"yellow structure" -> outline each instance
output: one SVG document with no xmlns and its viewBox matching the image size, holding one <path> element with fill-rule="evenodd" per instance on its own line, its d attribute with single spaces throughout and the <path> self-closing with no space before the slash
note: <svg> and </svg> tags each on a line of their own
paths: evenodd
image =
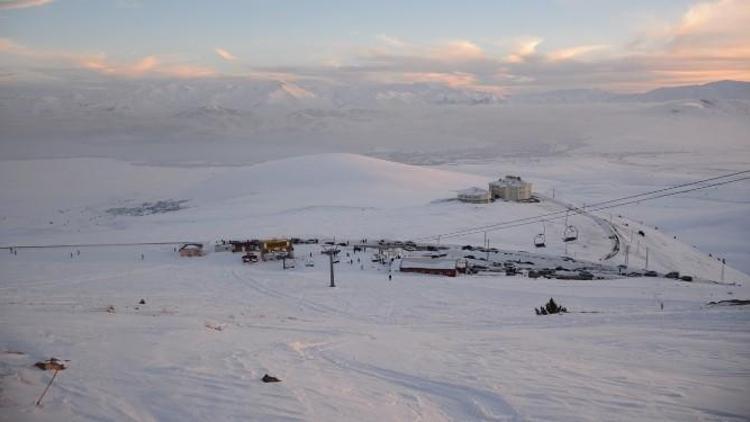
<svg viewBox="0 0 750 422">
<path fill-rule="evenodd" d="M 265 261 L 265 254 L 285 254 L 289 258 L 293 258 L 294 253 L 294 249 L 291 240 L 285 239 L 269 239 L 265 240 L 261 240 L 261 256 Z"/>
</svg>

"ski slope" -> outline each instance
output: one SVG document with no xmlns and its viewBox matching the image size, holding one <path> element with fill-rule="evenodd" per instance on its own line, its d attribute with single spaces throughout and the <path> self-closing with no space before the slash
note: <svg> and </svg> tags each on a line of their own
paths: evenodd
<svg viewBox="0 0 750 422">
<path fill-rule="evenodd" d="M 744 420 L 750 412 L 746 399 L 750 315 L 744 307 L 706 306 L 706 301 L 750 297 L 748 287 L 648 279 L 566 281 L 497 276 L 447 278 L 396 273 L 392 282 L 387 282 L 387 270 L 361 256 L 364 267 L 337 263 L 337 288 L 328 287 L 327 258 L 314 246 L 298 249 L 300 257 L 312 251 L 316 266 L 282 270 L 280 261 L 243 266 L 237 254 L 217 253 L 198 259 L 179 258 L 169 247 L 86 248 L 72 259 L 62 250 L 23 250 L 17 255 L 0 255 L 3 268 L 0 359 L 3 420 L 78 420 L 82 419 L 155 420 L 288 420 L 604 420 L 616 415 L 618 420 Z M 39 408 L 33 404 L 51 375 L 30 366 L 36 361 L 53 356 L 70 360 Z M 537 317 L 532 310 L 552 296 L 572 312 L 561 316 Z M 283 382 L 265 385 L 258 380 L 267 372 Z"/>
<path fill-rule="evenodd" d="M 279 261 L 247 265 L 232 253 L 212 253 L 202 258 L 179 258 L 171 245 L 18 249 L 18 254 L 0 253 L 0 419 L 9 421 L 106 420 L 526 420 L 746 420 L 750 412 L 745 396 L 750 381 L 748 306 L 713 306 L 707 302 L 750 298 L 749 276 L 727 265 L 723 284 L 717 259 L 636 218 L 623 215 L 569 216 L 580 232 L 580 240 L 567 245 L 567 256 L 616 266 L 624 261 L 622 253 L 602 262 L 612 249 L 611 230 L 617 231 L 622 246 L 630 245 L 630 269 L 643 270 L 648 247 L 650 268 L 663 272 L 675 270 L 700 278 L 693 283 L 657 278 L 575 281 L 482 274 L 449 278 L 395 272 L 389 283 L 387 267 L 372 262 L 372 251 L 343 258 L 336 266 L 336 288 L 329 288 L 328 261 L 317 245 L 299 246 L 296 269 L 283 270 Z M 469 165 L 422 167 L 350 154 L 319 154 L 239 167 L 172 167 L 139 165 L 101 158 L 7 161 L 0 169 L 2 223 L 0 237 L 8 244 L 113 243 L 293 236 L 347 239 L 406 239 L 422 237 L 563 209 L 557 201 L 523 204 L 499 202 L 477 206 L 451 200 L 458 189 L 486 183 L 497 170 Z M 532 237 L 543 228 L 534 225 L 488 233 L 491 246 L 510 250 L 532 250 Z M 51 375 L 32 367 L 34 362 L 51 357 L 70 359 L 69 368 L 59 374 L 41 407 L 33 406 Z M 565 254 L 561 220 L 545 222 L 550 257 Z M 164 200 L 185 201 L 181 210 L 143 215 L 122 213 Z M 567 315 L 535 316 L 534 309 L 552 297 L 572 311 Z M 481 245 L 483 233 L 441 240 L 445 243 Z M 265 373 L 281 378 L 277 385 L 259 382 Z M 542 167 L 550 178 L 554 168 Z"/>
<path fill-rule="evenodd" d="M 499 201 L 489 204 L 468 204 L 455 201 L 456 192 L 470 186 L 486 186 L 493 177 L 484 169 L 474 172 L 409 165 L 353 154 L 336 153 L 289 158 L 241 167 L 161 167 L 137 165 L 104 159 L 74 159 L 11 161 L 0 170 L 0 184 L 3 188 L 1 237 L 5 245 L 125 243 L 282 237 L 306 237 L 353 239 L 429 239 L 436 242 L 439 234 L 562 211 L 567 206 L 552 200 L 526 204 Z M 643 248 L 633 239 L 626 214 L 616 220 L 606 214 L 590 216 L 571 213 L 567 220 L 580 231 L 579 241 L 565 244 L 561 239 L 567 221 L 563 218 L 487 233 L 492 247 L 511 250 L 533 250 L 533 238 L 540 232 L 546 232 L 547 248 L 536 252 L 616 265 L 624 263 L 624 251 L 612 256 L 612 229 L 601 221 L 612 221 L 633 245 L 632 257 L 637 269 L 645 268 L 645 247 L 649 247 L 651 268 L 661 272 L 680 271 L 709 280 L 719 280 L 721 271 L 707 253 L 686 246 L 668 233 L 650 230 L 656 234 L 645 239 Z M 184 200 L 184 208 L 177 211 L 134 216 L 110 211 L 160 200 Z M 442 239 L 443 243 L 482 245 L 484 235 L 481 231 L 471 235 Z M 730 261 L 725 275 L 727 280 L 745 281 L 748 276 L 733 269 Z M 93 173 L 103 175 L 94 179 L 88 176 Z"/>
</svg>

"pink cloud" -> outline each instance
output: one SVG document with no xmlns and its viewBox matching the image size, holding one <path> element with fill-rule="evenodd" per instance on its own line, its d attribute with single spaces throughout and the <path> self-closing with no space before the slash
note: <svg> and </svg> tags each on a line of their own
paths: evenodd
<svg viewBox="0 0 750 422">
<path fill-rule="evenodd" d="M 77 63 L 82 67 L 100 73 L 117 76 L 126 77 L 161 76 L 183 78 L 193 78 L 214 76 L 218 73 L 213 69 L 209 67 L 174 63 L 161 63 L 157 57 L 153 56 L 148 56 L 131 63 L 120 63 L 109 61 L 102 57 L 83 59 Z"/>
<path fill-rule="evenodd" d="M 0 9 L 17 9 L 35 7 L 42 6 L 50 3 L 54 0 L 2 0 L 0 3 Z"/>
<path fill-rule="evenodd" d="M 215 50 L 216 54 L 220 56 L 223 59 L 229 61 L 236 61 L 238 58 L 231 53 L 225 49 L 221 48 L 215 48 Z"/>
<path fill-rule="evenodd" d="M 516 44 L 514 51 L 509 54 L 506 58 L 507 61 L 513 63 L 521 63 L 523 62 L 536 53 L 536 49 L 538 45 L 542 43 L 543 39 L 538 37 L 529 37 L 531 38 L 520 39 Z"/>
<path fill-rule="evenodd" d="M 547 58 L 552 61 L 560 61 L 573 59 L 590 54 L 591 53 L 607 49 L 610 46 L 601 44 L 594 45 L 586 45 L 576 46 L 557 50 L 547 54 Z"/>
<path fill-rule="evenodd" d="M 465 40 L 458 40 L 456 41 L 451 41 L 432 48 L 429 55 L 431 57 L 439 60 L 452 61 L 466 61 L 483 59 L 485 55 L 482 49 L 473 42 Z"/>
</svg>

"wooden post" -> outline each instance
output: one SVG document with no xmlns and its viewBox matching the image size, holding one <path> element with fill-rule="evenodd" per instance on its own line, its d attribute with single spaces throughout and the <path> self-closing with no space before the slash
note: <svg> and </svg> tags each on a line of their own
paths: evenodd
<svg viewBox="0 0 750 422">
<path fill-rule="evenodd" d="M 43 392 L 39 398 L 36 403 L 37 406 L 40 406 L 42 400 L 51 386 L 55 379 L 57 375 L 59 370 L 55 368 L 53 376 L 47 385 Z"/>
</svg>

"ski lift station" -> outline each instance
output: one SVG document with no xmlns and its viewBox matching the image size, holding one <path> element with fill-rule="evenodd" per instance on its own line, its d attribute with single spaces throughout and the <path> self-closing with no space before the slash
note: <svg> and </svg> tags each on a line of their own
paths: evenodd
<svg viewBox="0 0 750 422">
<path fill-rule="evenodd" d="M 474 203 L 478 203 L 485 204 L 489 203 L 491 199 L 491 195 L 489 191 L 478 187 L 470 187 L 472 188 L 465 189 L 458 192 L 458 199 L 463 202 Z"/>
<path fill-rule="evenodd" d="M 489 183 L 489 189 L 492 199 L 502 199 L 508 201 L 526 201 L 531 200 L 532 184 L 523 180 L 518 176 L 506 175 L 504 179 L 500 179 Z"/>
</svg>

